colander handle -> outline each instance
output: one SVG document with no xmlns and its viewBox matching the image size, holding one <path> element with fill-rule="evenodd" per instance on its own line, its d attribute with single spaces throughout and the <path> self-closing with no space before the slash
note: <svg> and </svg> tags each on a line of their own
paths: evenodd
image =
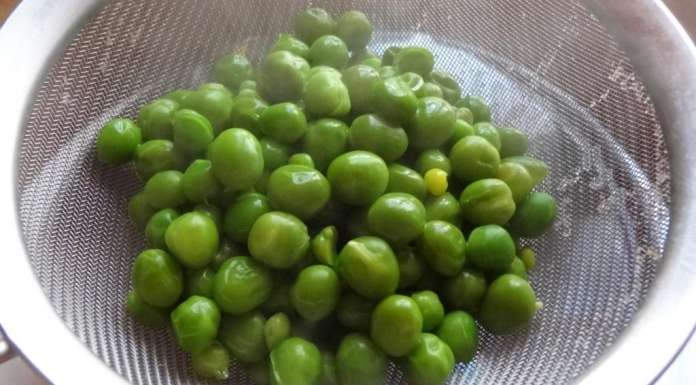
<svg viewBox="0 0 696 385">
<path fill-rule="evenodd" d="M 5 336 L 0 328 L 0 364 L 15 356 L 15 351 L 12 346 L 9 340 Z"/>
</svg>

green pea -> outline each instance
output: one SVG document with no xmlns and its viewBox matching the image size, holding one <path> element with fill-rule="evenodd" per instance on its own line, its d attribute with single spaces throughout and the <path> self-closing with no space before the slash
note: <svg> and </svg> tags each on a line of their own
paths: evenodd
<svg viewBox="0 0 696 385">
<path fill-rule="evenodd" d="M 236 200 L 227 210 L 225 214 L 224 225 L 225 234 L 227 238 L 235 242 L 245 242 L 248 238 L 252 226 L 259 217 L 264 214 L 271 211 L 270 204 L 267 199 L 263 194 L 255 193 L 246 193 L 239 196 Z"/>
<path fill-rule="evenodd" d="M 151 217 L 157 210 L 149 204 L 145 192 L 139 192 L 130 199 L 128 205 L 128 215 L 132 222 L 140 229 L 145 229 L 148 222 Z"/>
<path fill-rule="evenodd" d="M 521 327 L 527 325 L 533 317 L 537 309 L 535 293 L 527 281 L 515 275 L 509 274 L 504 274 L 497 278 L 489 287 L 484 298 L 482 305 L 479 319 L 483 327 L 492 333 L 497 335 L 510 333 Z"/>
<path fill-rule="evenodd" d="M 192 211 L 199 212 L 207 216 L 212 219 L 218 232 L 218 234 L 222 234 L 223 230 L 223 219 L 222 212 L 219 207 L 212 204 L 205 203 L 201 203 L 194 206 Z"/>
<path fill-rule="evenodd" d="M 454 368 L 455 362 L 453 353 L 449 346 L 434 334 L 426 333 L 422 333 L 418 339 L 418 342 L 414 349 L 408 355 L 406 361 L 406 376 L 410 384 L 417 385 L 439 385 L 445 382 Z"/>
<path fill-rule="evenodd" d="M 264 134 L 282 143 L 290 144 L 295 142 L 303 136 L 307 129 L 307 121 L 304 113 L 296 104 L 290 103 L 279 103 L 268 107 L 261 115 L 261 129 Z"/>
<path fill-rule="evenodd" d="M 460 197 L 460 201 L 464 218 L 470 223 L 478 225 L 489 224 L 497 224 L 501 225 L 508 222 L 515 212 L 516 206 L 513 199 L 511 190 L 504 182 L 497 179 L 481 179 L 467 186 L 462 192 Z"/>
<path fill-rule="evenodd" d="M 472 360 L 477 349 L 478 341 L 478 330 L 474 318 L 469 314 L 463 311 L 454 311 L 445 315 L 436 333 L 439 338 L 449 346 L 453 353 L 456 361 L 463 362 L 468 362 Z"/>
<path fill-rule="evenodd" d="M 444 171 L 449 174 L 451 171 L 451 166 L 450 159 L 443 153 L 440 150 L 434 149 L 424 151 L 420 154 L 416 160 L 415 164 L 415 168 L 422 176 L 429 170 L 437 168 Z"/>
<path fill-rule="evenodd" d="M 151 305 L 144 301 L 135 291 L 130 291 L 127 297 L 127 309 L 131 315 L 132 315 L 140 322 L 147 326 L 155 327 L 163 325 L 167 323 L 170 309 L 166 307 L 159 307 Z"/>
<path fill-rule="evenodd" d="M 403 128 L 390 125 L 387 121 L 374 114 L 368 114 L 360 116 L 353 120 L 350 129 L 350 142 L 353 148 L 372 152 L 384 159 L 387 162 L 395 161 L 405 153 L 409 143 L 409 139 Z"/>
<path fill-rule="evenodd" d="M 210 265 L 211 268 L 215 271 L 217 271 L 223 263 L 233 256 L 244 255 L 248 255 L 248 252 L 241 247 L 236 244 L 229 242 L 222 241 L 219 249 Z"/>
<path fill-rule="evenodd" d="M 133 158 L 137 148 L 142 139 L 141 129 L 132 120 L 123 118 L 116 118 L 107 122 L 100 132 L 97 139 L 97 157 L 102 162 L 113 165 L 117 165 L 125 163 L 129 161 Z"/>
<path fill-rule="evenodd" d="M 198 89 L 190 94 L 185 100 L 181 107 L 195 111 L 206 117 L 214 129 L 215 133 L 219 133 L 229 121 L 233 102 L 231 95 L 227 92 L 217 89 Z"/>
<path fill-rule="evenodd" d="M 399 77 L 387 77 L 382 74 L 382 81 L 376 84 L 373 90 L 373 101 L 374 111 L 378 111 L 380 115 L 389 121 L 395 124 L 400 124 L 408 121 L 415 114 L 418 107 L 418 100 L 408 85 Z"/>
<path fill-rule="evenodd" d="M 445 221 L 457 225 L 461 222 L 461 206 L 458 200 L 450 193 L 446 192 L 445 194 L 438 196 L 430 196 L 425 200 L 424 204 L 426 211 L 426 218 L 428 221 L 439 220 Z"/>
<path fill-rule="evenodd" d="M 365 334 L 353 333 L 345 336 L 339 345 L 336 357 L 336 371 L 341 385 L 383 385 L 386 381 L 387 357 Z"/>
<path fill-rule="evenodd" d="M 301 96 L 305 85 L 305 81 L 309 70 L 309 65 L 305 59 L 290 52 L 281 50 L 269 54 L 264 60 L 261 66 L 258 78 L 259 89 L 268 101 L 275 103 L 278 102 L 298 100 Z"/>
<path fill-rule="evenodd" d="M 366 332 L 369 331 L 372 313 L 375 307 L 375 303 L 352 292 L 349 291 L 344 293 L 341 297 L 336 310 L 337 317 L 340 323 L 345 327 L 351 330 Z"/>
<path fill-rule="evenodd" d="M 359 64 L 348 68 L 343 72 L 343 82 L 348 90 L 353 114 L 358 114 L 367 113 L 373 110 L 373 90 L 380 81 L 380 76 L 377 70 L 369 66 L 363 64 Z"/>
<path fill-rule="evenodd" d="M 384 299 L 378 304 L 373 313 L 371 321 L 370 336 L 375 343 L 390 356 L 397 357 L 405 356 L 412 350 L 417 347 L 423 324 L 423 318 L 416 302 L 409 297 L 395 294 Z"/>
<path fill-rule="evenodd" d="M 312 44 L 316 39 L 324 35 L 329 35 L 334 33 L 337 28 L 337 24 L 331 15 L 323 9 L 319 8 L 308 8 L 296 16 L 294 22 L 295 32 L 299 39 L 308 44 Z"/>
<path fill-rule="evenodd" d="M 175 219 L 167 228 L 165 234 L 165 241 L 168 248 L 181 263 L 184 266 L 190 268 L 201 268 L 207 265 L 211 262 L 217 251 L 219 246 L 219 236 L 216 224 L 208 215 L 194 211 L 182 215 Z"/>
<path fill-rule="evenodd" d="M 402 47 L 396 46 L 392 46 L 387 48 L 384 52 L 382 56 L 382 63 L 381 61 L 382 66 L 391 66 L 394 64 L 394 60 L 396 56 L 402 49 Z"/>
<path fill-rule="evenodd" d="M 331 162 L 345 151 L 348 141 L 348 126 L 341 121 L 327 118 L 314 121 L 309 124 L 303 142 L 303 150 L 311 156 L 320 171 L 325 172 Z"/>
<path fill-rule="evenodd" d="M 522 203 L 532 190 L 534 186 L 532 177 L 531 176 L 525 167 L 517 163 L 503 161 L 499 166 L 497 171 L 496 178 L 506 183 L 511 191 L 513 199 L 516 204 Z"/>
<path fill-rule="evenodd" d="M 317 383 L 322 373 L 322 359 L 320 351 L 313 343 L 298 337 L 292 337 L 284 341 L 270 353 L 271 366 L 270 370 L 273 385 L 312 385 Z"/>
<path fill-rule="evenodd" d="M 526 271 L 531 271 L 536 265 L 536 253 L 532 249 L 528 247 L 523 247 L 518 253 L 519 258 L 523 261 Z"/>
<path fill-rule="evenodd" d="M 338 69 L 342 69 L 347 65 L 349 58 L 349 53 L 345 42 L 337 36 L 331 35 L 325 35 L 318 38 L 311 44 L 309 54 L 309 59 L 313 66 L 318 66 L 323 65 Z"/>
<path fill-rule="evenodd" d="M 310 154 L 304 153 L 296 153 L 291 156 L 288 161 L 288 164 L 298 166 L 307 167 L 315 170 L 316 166 Z"/>
<path fill-rule="evenodd" d="M 517 276 L 523 279 L 528 280 L 527 270 L 523 261 L 519 257 L 515 257 L 507 269 L 502 272 L 502 274 L 512 274 Z"/>
<path fill-rule="evenodd" d="M 450 151 L 450 159 L 452 163 L 452 171 L 456 177 L 463 181 L 474 181 L 485 178 L 490 178 L 496 175 L 500 160 L 498 152 L 494 146 L 484 138 L 477 136 L 467 136 L 456 142 Z"/>
<path fill-rule="evenodd" d="M 467 255 L 470 261 L 477 267 L 486 270 L 506 270 L 515 257 L 515 244 L 508 232 L 502 227 L 498 225 L 484 225 L 476 228 L 471 232 L 467 246 Z"/>
<path fill-rule="evenodd" d="M 381 62 L 379 57 L 369 57 L 371 58 L 367 58 L 358 64 L 363 64 L 372 68 L 379 71 L 381 67 Z M 351 64 L 349 61 L 349 65 Z"/>
<path fill-rule="evenodd" d="M 212 170 L 212 162 L 206 159 L 197 159 L 191 163 L 184 173 L 182 178 L 183 190 L 185 196 L 190 202 L 197 203 L 209 202 L 218 199 L 222 193 L 222 187 L 214 176 Z"/>
<path fill-rule="evenodd" d="M 224 93 L 230 97 L 230 98 L 233 97 L 233 93 L 225 85 L 221 83 L 211 82 L 200 84 L 197 90 L 209 90 L 220 91 Z"/>
<path fill-rule="evenodd" d="M 218 59 L 215 64 L 213 70 L 216 81 L 224 84 L 232 90 L 238 90 L 241 83 L 246 80 L 253 78 L 253 68 L 250 62 L 245 56 L 237 54 L 228 54 Z"/>
<path fill-rule="evenodd" d="M 260 144 L 254 135 L 243 129 L 232 128 L 224 131 L 213 141 L 209 148 L 208 156 L 212 164 L 213 173 L 227 190 L 237 191 L 251 188 L 259 179 L 263 171 L 264 166 L 263 153 Z"/>
<path fill-rule="evenodd" d="M 284 211 L 294 215 L 302 219 L 308 219 L 312 217 L 321 210 L 328 201 L 330 197 L 331 189 L 328 180 L 318 171 L 307 166 L 293 165 L 287 165 L 279 168 L 271 173 L 267 188 L 269 201 L 275 209 Z"/>
<path fill-rule="evenodd" d="M 354 51 L 366 47 L 372 37 L 373 27 L 365 14 L 359 11 L 352 10 L 342 14 L 337 23 L 336 33 L 346 44 L 350 50 Z"/>
<path fill-rule="evenodd" d="M 168 140 L 160 139 L 154 139 L 146 142 L 137 147 L 134 158 L 135 168 L 137 173 L 141 180 L 146 181 L 150 179 L 153 175 L 161 171 L 180 169 L 183 163 L 183 155 L 174 147 L 174 143 Z"/>
<path fill-rule="evenodd" d="M 173 170 L 159 172 L 152 176 L 145 185 L 143 191 L 147 199 L 148 204 L 156 209 L 173 208 L 180 206 L 187 202 L 183 189 L 183 182 L 182 184 L 183 175 L 181 172 Z"/>
<path fill-rule="evenodd" d="M 244 128 L 257 135 L 261 132 L 264 124 L 261 120 L 262 115 L 268 107 L 268 104 L 254 93 L 253 95 L 240 95 L 234 99 L 234 103 L 230 115 L 231 125 L 236 128 Z"/>
<path fill-rule="evenodd" d="M 429 97 L 434 97 L 443 98 L 443 92 L 440 86 L 434 83 L 426 81 L 420 89 L 416 93 L 417 98 Z"/>
<path fill-rule="evenodd" d="M 472 112 L 474 119 L 474 123 L 483 122 L 490 122 L 491 118 L 490 110 L 488 106 L 484 100 L 480 97 L 476 96 L 466 96 L 462 101 L 460 106 L 468 108 Z"/>
<path fill-rule="evenodd" d="M 307 79 L 309 79 L 315 75 L 315 74 L 322 73 L 340 78 L 342 78 L 342 72 L 337 69 L 327 65 L 318 65 L 310 68 L 309 73 L 308 71 Z"/>
<path fill-rule="evenodd" d="M 249 250 L 254 258 L 271 267 L 282 269 L 291 267 L 300 261 L 308 252 L 310 240 L 307 228 L 302 221 L 293 215 L 276 211 L 272 211 L 261 215 L 252 226 L 248 239 Z"/>
<path fill-rule="evenodd" d="M 287 276 L 276 274 L 274 277 L 274 284 L 270 296 L 267 301 L 262 304 L 261 308 L 265 314 L 273 314 L 279 312 L 283 312 L 287 314 L 293 314 L 294 310 L 290 302 L 290 291 L 291 283 L 287 281 Z"/>
<path fill-rule="evenodd" d="M 431 331 L 438 327 L 444 318 L 444 308 L 437 294 L 430 290 L 424 290 L 412 294 L 411 297 L 416 303 L 422 315 L 423 321 L 423 331 Z"/>
<path fill-rule="evenodd" d="M 220 311 L 215 302 L 205 297 L 199 296 L 191 296 L 176 307 L 170 316 L 175 336 L 179 345 L 184 351 L 195 354 L 201 352 L 213 343 L 218 333 L 218 329 L 220 322 Z"/>
<path fill-rule="evenodd" d="M 441 71 L 433 71 L 430 76 L 430 80 L 441 88 L 443 94 L 443 98 L 452 104 L 456 103 L 460 100 L 461 96 L 461 90 L 457 82 L 452 75 L 446 73 Z"/>
<path fill-rule="evenodd" d="M 416 198 L 410 194 L 402 193 L 387 193 L 379 198 L 373 203 L 368 212 L 368 222 L 370 229 L 388 241 L 397 244 L 405 244 L 418 238 L 423 232 L 426 214 L 423 204 Z"/>
<path fill-rule="evenodd" d="M 273 282 L 271 274 L 265 267 L 248 257 L 244 256 L 234 256 L 223 263 L 215 275 L 213 289 L 214 298 L 224 312 L 230 314 L 242 314 L 254 309 L 266 301 L 270 296 L 273 286 Z"/>
<path fill-rule="evenodd" d="M 501 145 L 501 140 L 498 131 L 491 123 L 487 122 L 478 122 L 473 125 L 474 131 L 474 135 L 479 136 L 485 139 L 494 146 L 496 150 L 500 151 Z"/>
<path fill-rule="evenodd" d="M 322 351 L 322 372 L 319 379 L 318 383 L 321 385 L 339 385 L 337 374 L 336 362 L 336 358 L 332 352 L 328 351 Z"/>
<path fill-rule="evenodd" d="M 341 276 L 356 293 L 370 299 L 379 299 L 393 293 L 398 286 L 399 274 L 398 262 L 390 246 L 380 238 L 369 236 L 362 236 L 347 242 L 339 254 L 336 267 L 338 272 Z"/>
<path fill-rule="evenodd" d="M 396 253 L 399 267 L 399 283 L 398 287 L 401 289 L 408 288 L 416 284 L 422 277 L 426 268 L 421 260 L 411 248 L 405 248 Z"/>
<path fill-rule="evenodd" d="M 266 318 L 259 311 L 255 311 L 237 316 L 227 316 L 223 317 L 220 327 L 219 336 L 221 342 L 237 360 L 246 363 L 255 363 L 263 361 L 268 353 L 265 340 L 264 328 L 266 323 Z"/>
<path fill-rule="evenodd" d="M 526 168 L 532 178 L 533 185 L 535 185 L 542 181 L 549 173 L 549 169 L 543 161 L 531 157 L 525 156 L 515 156 L 509 157 L 503 159 L 504 162 L 509 162 L 518 164 Z"/>
<path fill-rule="evenodd" d="M 525 133 L 515 128 L 506 126 L 502 127 L 498 127 L 497 130 L 499 134 L 501 145 L 500 151 L 501 157 L 522 156 L 528 150 L 528 139 Z"/>
<path fill-rule="evenodd" d="M 213 299 L 213 288 L 215 272 L 210 268 L 202 268 L 204 269 L 187 270 L 185 274 L 185 282 L 184 293 L 188 296 L 197 295 Z"/>
<path fill-rule="evenodd" d="M 409 141 L 415 148 L 425 149 L 438 147 L 442 145 L 453 135 L 456 121 L 455 111 L 453 107 L 443 99 L 432 97 L 425 97 L 418 100 L 417 110 L 407 126 Z"/>
<path fill-rule="evenodd" d="M 302 270 L 296 279 L 292 287 L 290 295 L 291 302 L 298 313 L 304 318 L 310 321 L 318 321 L 328 316 L 335 308 L 340 296 L 340 284 L 337 276 L 334 270 L 330 267 L 322 265 L 312 265 Z"/>
<path fill-rule="evenodd" d="M 422 76 L 412 72 L 405 72 L 399 76 L 402 81 L 407 84 L 414 94 L 417 96 L 424 84 L 424 80 L 423 80 Z"/>
<path fill-rule="evenodd" d="M 432 53 L 424 47 L 404 47 L 398 52 L 394 58 L 394 64 L 400 73 L 413 72 L 418 74 L 424 77 L 428 77 L 432 71 L 434 64 L 434 58 Z"/>
<path fill-rule="evenodd" d="M 451 147 L 464 137 L 474 135 L 474 129 L 472 125 L 461 119 L 456 119 L 454 127 L 454 131 L 448 142 L 449 144 L 448 146 L 451 150 Z"/>
<path fill-rule="evenodd" d="M 351 109 L 351 103 L 349 93 L 347 88 L 340 77 L 329 72 L 324 71 L 311 76 L 307 82 L 304 91 L 304 95 L 305 109 L 309 115 L 317 118 L 328 117 L 341 117 L 347 115 Z"/>
<path fill-rule="evenodd" d="M 485 276 L 477 271 L 469 269 L 464 269 L 455 276 L 448 278 L 444 281 L 441 292 L 444 302 L 448 309 L 460 309 L 475 313 L 478 311 L 486 291 L 487 283 Z"/>
<path fill-rule="evenodd" d="M 465 262 L 465 252 L 466 244 L 464 236 L 458 227 L 448 222 L 437 220 L 426 222 L 421 236 L 418 241 L 418 250 L 430 268 L 441 275 L 450 276 L 456 275 L 461 269 Z"/>
<path fill-rule="evenodd" d="M 264 325 L 264 334 L 266 345 L 269 351 L 272 350 L 285 340 L 290 337 L 291 331 L 291 325 L 290 320 L 286 314 L 281 312 L 273 315 L 267 319 Z"/>
<path fill-rule="evenodd" d="M 335 226 L 327 226 L 317 233 L 311 241 L 312 253 L 319 262 L 329 266 L 334 266 L 336 261 L 337 253 L 336 248 L 338 233 Z"/>
<path fill-rule="evenodd" d="M 421 200 L 425 199 L 427 193 L 425 181 L 421 175 L 414 170 L 402 165 L 395 163 L 389 164 L 389 181 L 387 187 L 386 192 L 398 192 L 407 193 Z"/>
<path fill-rule="evenodd" d="M 178 89 L 171 91 L 161 97 L 164 99 L 167 99 L 175 102 L 180 106 L 184 104 L 187 98 L 193 91 L 185 89 Z"/>
<path fill-rule="evenodd" d="M 372 67 L 372 65 L 368 65 L 371 67 L 377 69 L 381 66 L 381 59 L 367 47 L 363 47 L 352 50 L 350 60 L 349 58 L 348 66 L 354 66 L 360 64 L 366 64 L 362 62 L 369 61 L 376 59 L 378 64 L 377 67 Z M 345 42 L 346 40 L 342 38 Z"/>
<path fill-rule="evenodd" d="M 289 34 L 285 33 L 280 33 L 277 40 L 271 48 L 269 52 L 283 51 L 287 51 L 292 53 L 305 59 L 309 59 L 309 46 L 302 41 L 296 38 Z"/>
<path fill-rule="evenodd" d="M 557 210 L 555 199 L 550 194 L 539 192 L 533 192 L 519 206 L 510 220 L 510 229 L 517 235 L 525 237 L 537 237 L 544 233 L 553 223 L 556 216 Z"/>
<path fill-rule="evenodd" d="M 375 201 L 386 189 L 388 183 L 389 173 L 386 165 L 380 157 L 372 153 L 358 150 L 342 154 L 333 160 L 328 168 L 327 177 L 331 185 L 331 191 L 334 198 L 343 203 L 358 206 L 368 205 Z"/>
<path fill-rule="evenodd" d="M 166 248 L 164 237 L 165 232 L 168 227 L 179 215 L 178 211 L 171 209 L 162 209 L 151 216 L 145 229 L 145 232 L 148 244 L 151 248 L 162 249 Z"/>
<path fill-rule="evenodd" d="M 283 143 L 281 143 L 269 138 L 263 138 L 259 140 L 261 146 L 264 160 L 264 166 L 266 171 L 272 171 L 283 165 L 287 164 L 290 155 L 289 154 L 291 150 L 289 146 Z"/>
<path fill-rule="evenodd" d="M 174 114 L 179 108 L 179 103 L 169 99 L 164 98 L 157 99 L 147 104 L 140 109 L 137 121 L 137 125 L 141 128 L 143 140 L 160 139 L 172 139 L 172 118 Z"/>
<path fill-rule="evenodd" d="M 226 348 L 217 341 L 215 341 L 202 351 L 192 355 L 192 367 L 195 374 L 200 377 L 205 379 L 224 380 L 228 379 L 229 375 L 230 357 Z"/>
<path fill-rule="evenodd" d="M 382 79 L 386 79 L 398 76 L 399 74 L 396 68 L 392 66 L 388 65 L 387 66 L 383 66 L 378 69 L 379 74 Z"/>
<path fill-rule="evenodd" d="M 474 123 L 473 113 L 468 108 L 464 107 L 461 107 L 457 108 L 457 119 L 465 122 L 469 125 L 473 125 Z"/>
</svg>

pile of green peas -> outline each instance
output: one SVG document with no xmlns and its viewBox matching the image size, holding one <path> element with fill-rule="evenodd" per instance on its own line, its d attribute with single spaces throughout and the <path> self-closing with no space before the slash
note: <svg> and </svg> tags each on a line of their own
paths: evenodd
<svg viewBox="0 0 696 385">
<path fill-rule="evenodd" d="M 493 334 L 506 334 L 527 326 L 540 306 L 526 276 L 536 263 L 533 249 L 520 247 L 520 238 L 538 237 L 551 227 L 557 210 L 553 196 L 533 190 L 549 172 L 543 161 L 527 156 L 528 138 L 521 130 L 492 124 L 490 108 L 481 97 L 464 96 L 452 75 L 434 69 L 434 55 L 424 47 L 391 47 L 379 58 L 367 48 L 374 29 L 365 14 L 352 10 L 335 19 L 323 9 L 310 8 L 296 16 L 294 34 L 281 34 L 257 68 L 244 55 L 230 54 L 218 59 L 212 71 L 214 80 L 193 90 L 177 89 L 143 106 L 136 120 L 113 118 L 102 128 L 96 143 L 98 160 L 115 166 L 131 161 L 145 188 L 130 199 L 128 213 L 135 225 L 145 233 L 149 248 L 134 258 L 133 287 L 126 300 L 129 313 L 148 326 L 170 325 L 180 347 L 191 354 L 192 370 L 202 378 L 226 379 L 232 359 L 243 364 L 258 384 L 291 385 L 383 385 L 389 358 L 393 358 L 413 385 L 444 384 L 457 362 L 471 362 L 478 347 L 478 324 Z"/>
</svg>

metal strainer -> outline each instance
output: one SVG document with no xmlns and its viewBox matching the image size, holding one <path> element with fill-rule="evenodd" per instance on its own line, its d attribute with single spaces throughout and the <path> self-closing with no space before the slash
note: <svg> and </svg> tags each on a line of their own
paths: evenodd
<svg viewBox="0 0 696 385">
<path fill-rule="evenodd" d="M 521 128 L 531 136 L 531 153 L 547 162 L 553 171 L 542 187 L 559 199 L 559 219 L 551 233 L 532 244 L 540 257 L 530 280 L 544 306 L 528 330 L 502 338 L 483 333 L 479 354 L 471 364 L 457 366 L 449 384 L 649 383 L 660 374 L 689 335 L 696 320 L 696 241 L 692 232 L 696 225 L 694 153 L 688 151 L 696 142 L 695 122 L 696 56 L 683 31 L 659 1 L 500 0 L 432 1 L 365 0 L 311 3 L 335 12 L 356 8 L 368 13 L 377 29 L 371 48 L 378 53 L 390 45 L 423 45 L 433 50 L 439 68 L 455 74 L 466 93 L 477 94 L 492 102 L 493 121 Z M 1 53 L 15 55 L 0 67 L 5 126 L 3 181 L 12 181 L 14 201 L 8 188 L 3 188 L 4 225 L 7 247 L 0 269 L 0 322 L 10 338 L 50 380 L 62 384 L 129 381 L 135 384 L 181 384 L 194 382 L 185 354 L 180 353 L 168 331 L 147 329 L 134 322 L 123 310 L 134 256 L 144 247 L 143 236 L 126 220 L 126 200 L 141 187 L 130 167 L 106 168 L 96 163 L 93 148 L 97 131 L 111 116 L 135 116 L 141 104 L 173 88 L 192 87 L 207 79 L 213 60 L 227 51 L 243 52 L 257 60 L 281 31 L 291 30 L 291 16 L 310 4 L 305 1 L 123 1 L 69 0 L 23 2 L 0 35 Z M 250 384 L 246 375 L 235 367 L 229 384 Z M 405 383 L 398 369 L 390 368 L 389 384 Z M 16 206 L 18 227 L 11 212 Z"/>
</svg>

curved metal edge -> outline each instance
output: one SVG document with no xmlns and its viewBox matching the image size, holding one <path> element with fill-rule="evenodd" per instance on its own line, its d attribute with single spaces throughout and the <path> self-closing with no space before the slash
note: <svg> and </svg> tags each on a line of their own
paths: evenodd
<svg viewBox="0 0 696 385">
<path fill-rule="evenodd" d="M 3 87 L 0 97 L 0 103 L 3 107 L 4 138 L 0 143 L 0 179 L 3 183 L 0 189 L 0 206 L 4 215 L 0 216 L 0 229 L 3 236 L 4 256 L 0 273 L 0 322 L 7 336 L 13 343 L 29 360 L 32 365 L 52 382 L 58 384 L 78 384 L 96 381 L 102 384 L 122 384 L 126 382 L 87 349 L 69 330 L 53 309 L 34 274 L 23 246 L 17 213 L 17 161 L 19 140 L 37 88 L 45 73 L 86 19 L 91 18 L 104 0 L 62 0 L 58 1 L 24 1 L 15 10 L 0 31 L 0 52 L 5 53 L 0 61 L 0 83 Z"/>
<path fill-rule="evenodd" d="M 693 230 L 696 223 L 696 154 L 693 149 L 696 144 L 696 49 L 688 35 L 666 6 L 660 0 L 632 0 L 629 5 L 625 0 L 585 0 L 588 6 L 602 22 L 629 56 L 638 75 L 647 88 L 663 126 L 669 152 L 672 176 L 671 222 L 667 245 L 656 280 L 641 308 L 624 334 L 578 382 L 584 385 L 617 383 L 632 384 L 653 384 L 667 369 L 693 333 L 696 322 L 696 278 L 696 237 Z"/>
</svg>

